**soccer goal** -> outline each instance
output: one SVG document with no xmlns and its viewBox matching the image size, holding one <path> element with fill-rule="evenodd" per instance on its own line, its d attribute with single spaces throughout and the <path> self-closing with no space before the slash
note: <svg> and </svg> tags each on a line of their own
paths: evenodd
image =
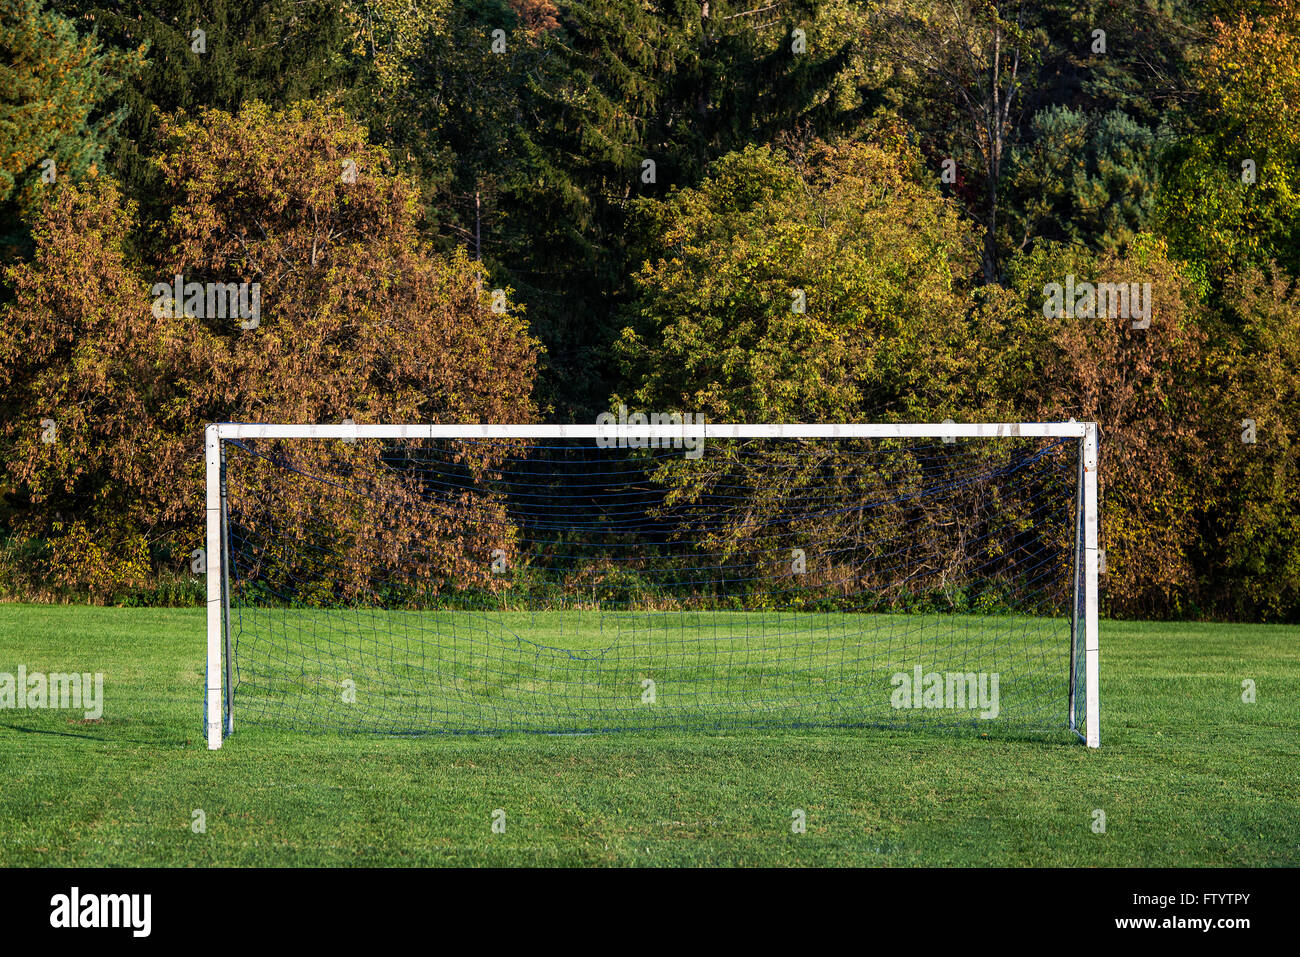
<svg viewBox="0 0 1300 957">
<path fill-rule="evenodd" d="M 792 727 L 929 729 L 994 736 L 1057 735 L 1099 746 L 1097 432 L 1094 423 L 747 425 L 692 423 L 688 415 L 633 416 L 624 421 L 586 425 L 211 425 L 206 431 L 207 649 L 205 720 L 209 748 L 242 726 L 350 734 L 582 733 Z"/>
</svg>

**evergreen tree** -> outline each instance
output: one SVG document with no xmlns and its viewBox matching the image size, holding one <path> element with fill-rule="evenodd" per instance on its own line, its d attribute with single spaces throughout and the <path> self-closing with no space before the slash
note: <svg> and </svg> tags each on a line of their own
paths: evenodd
<svg viewBox="0 0 1300 957">
<path fill-rule="evenodd" d="M 157 215 L 166 204 L 158 172 L 148 159 L 156 148 L 156 129 L 160 116 L 180 110 L 193 114 L 207 107 L 235 111 L 246 101 L 256 100 L 281 106 L 349 87 L 356 70 L 348 51 L 352 23 L 342 5 L 321 0 L 131 0 L 109 3 L 99 0 L 61 0 L 64 11 L 79 22 L 94 26 L 103 40 L 128 48 L 146 49 L 146 67 L 120 92 L 119 101 L 124 115 L 121 145 L 112 152 L 113 169 L 130 197 L 139 202 L 145 217 Z"/>
<path fill-rule="evenodd" d="M 822 10 L 842 12 L 844 1 L 790 0 L 752 5 L 726 0 L 572 0 L 558 3 L 484 0 L 438 7 L 415 25 L 379 3 L 373 37 L 376 131 L 400 158 L 417 168 L 428 197 L 430 226 L 447 241 L 469 245 L 528 308 L 531 324 L 547 347 L 542 399 L 561 416 L 587 420 L 603 408 L 616 374 L 608 351 L 619 328 L 613 316 L 642 255 L 628 219 L 631 201 L 697 183 L 709 161 L 738 147 L 791 134 L 828 133 L 848 124 L 862 104 L 842 88 L 852 60 L 851 33 L 821 22 Z"/>
<path fill-rule="evenodd" d="M 36 212 L 43 194 L 60 183 L 76 182 L 103 169 L 105 148 L 123 118 L 123 112 L 105 109 L 106 102 L 120 83 L 140 65 L 140 55 L 106 48 L 92 28 L 79 35 L 72 21 L 44 7 L 42 0 L 3 0 L 0 4 L 0 132 L 0 262 L 15 258 L 30 242 L 27 226 Z"/>
</svg>

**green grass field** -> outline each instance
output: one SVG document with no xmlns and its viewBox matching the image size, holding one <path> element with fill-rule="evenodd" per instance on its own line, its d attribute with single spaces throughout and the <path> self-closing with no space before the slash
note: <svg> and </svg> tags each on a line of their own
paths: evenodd
<svg viewBox="0 0 1300 957">
<path fill-rule="evenodd" d="M 1102 623 L 1102 750 L 1094 753 L 1061 737 L 1005 737 L 874 729 L 671 731 L 559 736 L 530 734 L 382 737 L 242 727 L 218 753 L 205 750 L 198 724 L 204 635 L 202 610 L 0 605 L 0 672 L 93 670 L 105 673 L 105 718 L 93 723 L 70 711 L 0 710 L 0 864 L 9 865 L 934 865 L 1295 865 L 1300 856 L 1300 627 Z M 806 812 L 807 833 L 791 832 L 794 809 Z M 1256 683 L 1257 702 L 1241 701 L 1245 678 Z M 505 810 L 505 833 L 492 833 L 493 810 Z M 206 833 L 192 829 L 196 811 L 203 811 Z M 1105 813 L 1105 833 L 1094 833 L 1097 810 Z"/>
</svg>

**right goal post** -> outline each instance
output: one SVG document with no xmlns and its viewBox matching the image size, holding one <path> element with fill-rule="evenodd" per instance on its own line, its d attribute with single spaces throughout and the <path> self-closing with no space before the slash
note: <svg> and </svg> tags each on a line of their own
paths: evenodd
<svg viewBox="0 0 1300 957">
<path fill-rule="evenodd" d="M 207 657 L 204 717 L 209 748 L 218 748 L 237 724 L 341 733 L 582 733 L 771 727 L 896 727 L 1015 735 L 1064 733 L 1099 747 L 1098 444 L 1095 423 L 713 424 L 677 414 L 630 414 L 589 425 L 220 423 L 207 428 Z"/>
</svg>

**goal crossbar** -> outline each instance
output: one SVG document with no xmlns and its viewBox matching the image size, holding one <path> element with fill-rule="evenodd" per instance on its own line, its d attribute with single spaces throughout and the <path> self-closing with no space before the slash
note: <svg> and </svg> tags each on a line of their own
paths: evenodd
<svg viewBox="0 0 1300 957">
<path fill-rule="evenodd" d="M 651 423 L 641 425 L 628 423 L 540 425 L 518 424 L 450 424 L 446 425 L 348 424 L 319 424 L 307 425 L 224 423 L 208 427 L 218 439 L 264 438 L 273 439 L 512 439 L 528 438 L 571 439 L 634 437 L 661 438 L 679 437 L 727 439 L 878 438 L 976 438 L 1009 437 L 1083 438 L 1095 424 L 1071 421 L 1050 423 L 794 424 Z"/>
<path fill-rule="evenodd" d="M 222 441 L 235 439 L 604 439 L 635 438 L 764 439 L 946 439 L 1010 437 L 1078 439 L 1080 443 L 1079 534 L 1082 612 L 1076 625 L 1083 631 L 1083 660 L 1071 665 L 1082 669 L 1085 682 L 1085 742 L 1089 748 L 1099 747 L 1098 482 L 1098 436 L 1095 422 L 995 423 L 937 423 L 739 424 L 662 421 L 639 423 L 539 425 L 535 424 L 308 424 L 214 423 L 205 432 L 206 478 L 206 508 L 207 644 L 205 722 L 208 748 L 221 748 L 223 737 L 233 731 L 233 710 L 229 707 L 230 677 L 228 560 L 222 533 L 226 498 Z"/>
</svg>

